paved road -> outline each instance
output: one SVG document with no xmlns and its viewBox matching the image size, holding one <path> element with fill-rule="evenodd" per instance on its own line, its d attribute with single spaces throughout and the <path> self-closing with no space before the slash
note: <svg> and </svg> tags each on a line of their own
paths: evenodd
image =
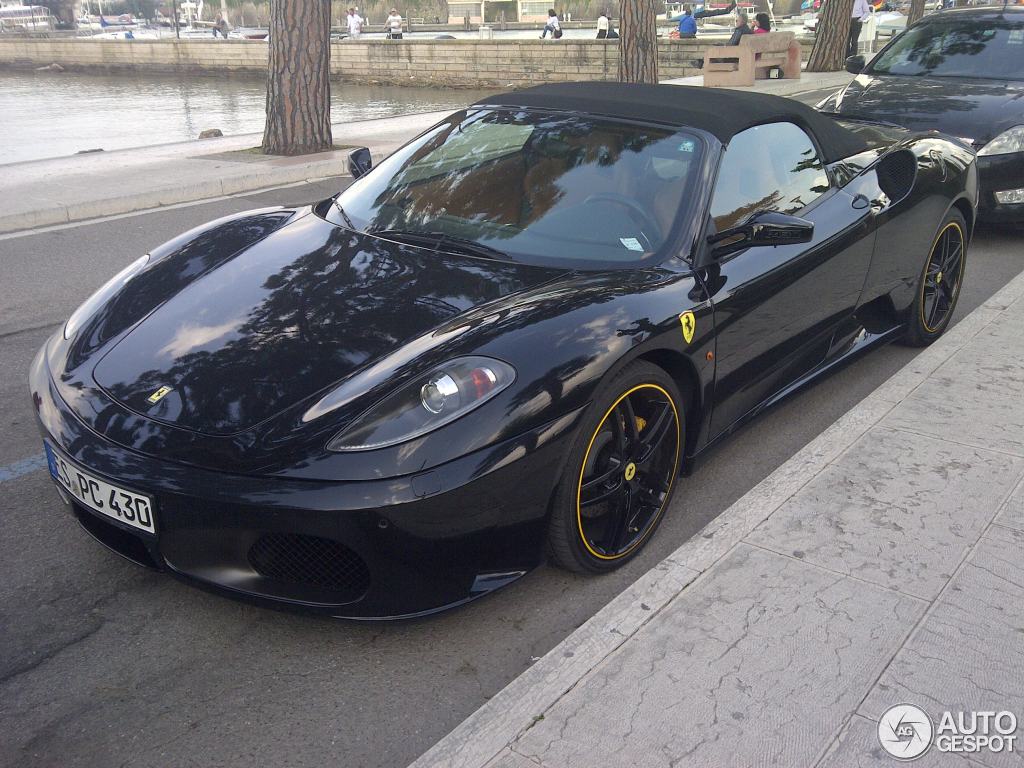
<svg viewBox="0 0 1024 768">
<path fill-rule="evenodd" d="M 287 765 L 404 766 L 639 576 L 693 534 L 911 358 L 913 351 L 891 345 L 772 411 L 715 452 L 707 464 L 687 481 L 654 540 L 636 560 L 615 574 L 590 579 L 543 567 L 503 592 L 458 611 L 428 620 L 387 625 L 345 623 L 258 609 L 198 591 L 120 560 L 93 542 L 63 513 L 46 473 L 31 461 L 40 449 L 26 392 L 25 371 L 35 351 L 82 299 L 122 265 L 172 235 L 217 215 L 278 201 L 286 203 L 323 196 L 331 184 L 312 185 L 0 240 L 0 622 L 0 766 L 154 766 Z M 1018 234 L 984 231 L 976 239 L 958 312 L 961 317 L 1024 268 Z"/>
</svg>

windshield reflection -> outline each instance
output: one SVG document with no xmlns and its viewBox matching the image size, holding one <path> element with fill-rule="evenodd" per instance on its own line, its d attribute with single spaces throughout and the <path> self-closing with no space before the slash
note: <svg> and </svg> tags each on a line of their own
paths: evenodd
<svg viewBox="0 0 1024 768">
<path fill-rule="evenodd" d="M 636 265 L 658 253 L 667 242 L 681 214 L 693 198 L 692 185 L 699 174 L 702 145 L 696 136 L 663 128 L 593 117 L 512 110 L 475 109 L 457 113 L 391 157 L 342 193 L 328 217 L 336 224 L 420 244 L 428 234 L 438 250 L 483 245 L 524 263 L 614 266 Z"/>
</svg>

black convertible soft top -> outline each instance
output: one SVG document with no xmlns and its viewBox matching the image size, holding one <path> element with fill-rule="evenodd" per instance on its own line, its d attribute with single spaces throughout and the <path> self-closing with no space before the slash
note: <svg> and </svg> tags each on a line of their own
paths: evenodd
<svg viewBox="0 0 1024 768">
<path fill-rule="evenodd" d="M 868 145 L 857 134 L 841 126 L 831 118 L 795 100 L 766 94 L 714 88 L 667 85 L 647 85 L 597 81 L 547 84 L 488 97 L 477 102 L 474 106 L 522 107 L 569 111 L 697 128 L 710 133 L 726 146 L 735 134 L 753 126 L 772 122 L 789 121 L 801 126 L 816 137 L 825 162 L 832 162 L 866 150 Z"/>
</svg>

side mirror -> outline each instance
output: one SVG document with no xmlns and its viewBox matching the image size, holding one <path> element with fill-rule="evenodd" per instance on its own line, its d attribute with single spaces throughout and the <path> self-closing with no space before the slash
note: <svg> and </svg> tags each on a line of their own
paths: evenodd
<svg viewBox="0 0 1024 768">
<path fill-rule="evenodd" d="M 860 74 L 864 70 L 866 63 L 864 55 L 855 55 L 848 57 L 845 61 L 845 67 L 846 71 L 856 75 Z"/>
<path fill-rule="evenodd" d="M 357 179 L 369 171 L 372 167 L 372 159 L 369 149 L 365 147 L 359 147 L 350 151 L 348 159 L 349 170 L 353 178 Z"/>
<path fill-rule="evenodd" d="M 765 211 L 753 214 L 745 223 L 708 236 L 708 242 L 712 247 L 714 256 L 718 258 L 750 247 L 761 246 L 774 246 L 807 243 L 813 239 L 814 226 L 812 222 L 798 217 L 771 211 Z"/>
</svg>

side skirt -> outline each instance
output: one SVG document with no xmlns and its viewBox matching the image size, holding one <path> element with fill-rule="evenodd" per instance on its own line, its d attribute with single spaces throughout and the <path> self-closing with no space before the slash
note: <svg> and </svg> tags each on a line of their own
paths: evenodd
<svg viewBox="0 0 1024 768">
<path fill-rule="evenodd" d="M 828 358 L 815 368 L 749 411 L 703 447 L 700 451 L 688 458 L 683 474 L 691 474 L 711 448 L 717 445 L 736 432 L 754 418 L 783 400 L 811 385 L 828 375 L 858 359 L 869 351 L 898 339 L 905 331 L 902 324 L 874 334 L 863 328 L 845 351 L 838 355 Z"/>
</svg>

